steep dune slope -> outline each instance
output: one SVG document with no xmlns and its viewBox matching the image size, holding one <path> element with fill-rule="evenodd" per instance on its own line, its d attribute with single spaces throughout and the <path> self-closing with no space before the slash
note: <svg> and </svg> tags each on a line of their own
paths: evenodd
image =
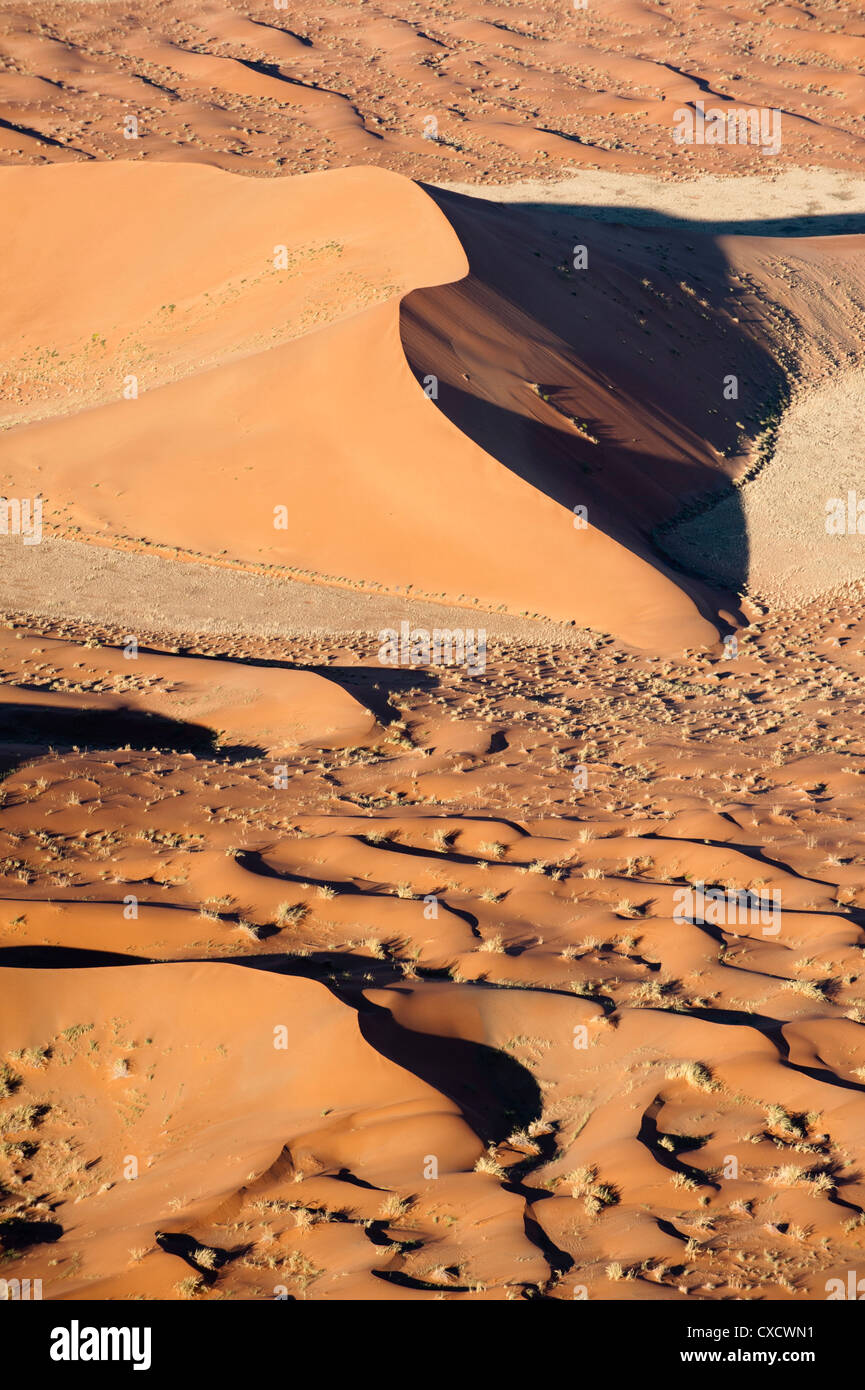
<svg viewBox="0 0 865 1390">
<path fill-rule="evenodd" d="M 535 487 L 567 506 L 582 502 L 595 526 L 657 567 L 666 553 L 691 574 L 710 575 L 735 593 L 750 585 L 766 593 L 768 572 L 777 570 L 776 593 L 785 587 L 789 569 L 823 537 L 824 498 L 845 495 L 853 472 L 838 463 L 839 442 L 816 427 L 795 485 L 771 461 L 793 395 L 807 410 L 833 386 L 833 418 L 849 417 L 842 445 L 854 460 L 860 391 L 852 373 L 865 327 L 865 262 L 862 236 L 778 236 L 730 234 L 722 227 L 643 211 L 644 226 L 622 225 L 615 210 L 581 206 L 579 180 L 572 181 L 573 203 L 538 204 L 512 197 L 506 202 L 430 189 L 467 251 L 471 273 L 458 282 L 415 291 L 404 300 L 401 322 L 405 350 L 419 380 L 436 372 L 439 407 L 459 429 Z M 831 583 L 862 572 L 861 561 L 836 549 L 811 557 L 809 577 Z M 713 615 L 733 605 L 729 596 L 679 575 L 676 580 Z M 809 484 L 808 509 L 783 527 L 784 499 Z M 761 510 L 751 505 L 752 488 L 771 494 Z"/>
<path fill-rule="evenodd" d="M 0 171 L 4 195 L 17 214 L 4 225 L 3 251 L 10 287 L 2 306 L 5 381 L 3 419 L 7 425 L 123 399 L 125 377 L 134 373 L 140 393 L 279 346 L 424 284 L 461 277 L 467 264 L 457 240 L 428 199 L 408 181 L 378 171 L 359 169 L 271 183 L 230 177 L 202 166 L 179 169 L 116 164 L 87 167 Z"/>
<path fill-rule="evenodd" d="M 184 1233 L 248 1190 L 266 1197 L 266 1179 L 289 1144 L 296 1158 L 308 1150 L 318 1164 L 339 1168 L 349 1153 L 357 1180 L 381 1189 L 380 1204 L 391 1185 L 410 1183 L 423 1176 L 422 1152 L 435 1150 L 445 1188 L 448 1173 L 471 1167 L 482 1147 L 451 1102 L 374 1051 L 362 1038 L 356 1019 L 317 981 L 287 979 L 219 964 L 178 964 L 68 973 L 59 989 L 54 971 L 0 972 L 5 999 L 1 1048 L 16 1046 L 35 1056 L 47 1045 L 51 1056 L 31 1079 L 39 1093 L 41 1176 L 68 1191 L 90 1169 L 99 1168 L 100 1182 L 85 1180 L 75 1203 L 63 1201 L 64 1247 L 80 1252 L 57 1277 L 47 1275 L 55 1296 L 114 1298 L 133 1292 L 172 1298 L 190 1266 L 182 1257 L 200 1244 Z M 375 1281 L 368 1275 L 379 1253 L 359 1221 L 338 1231 L 342 1252 L 330 1251 L 349 1273 L 334 1289 L 343 1297 L 375 1296 Z M 241 1266 L 245 1296 L 275 1296 L 278 1286 L 299 1289 L 290 1236 Z M 249 1253 L 249 1243 L 223 1230 L 226 1253 L 234 1261 Z"/>
</svg>

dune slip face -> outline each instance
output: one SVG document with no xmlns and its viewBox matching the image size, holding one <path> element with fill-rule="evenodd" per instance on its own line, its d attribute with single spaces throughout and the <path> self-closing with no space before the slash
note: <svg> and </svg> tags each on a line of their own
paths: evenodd
<svg viewBox="0 0 865 1390">
<path fill-rule="evenodd" d="M 857 347 L 865 312 L 858 237 L 747 237 L 660 214 L 658 226 L 622 228 L 586 206 L 491 201 L 417 185 L 387 172 L 358 168 L 263 184 L 205 168 L 105 164 L 0 171 L 16 219 L 6 224 L 4 253 L 13 286 L 0 314 L 6 350 L 0 482 L 27 527 L 54 538 L 362 595 L 384 594 L 612 633 L 635 648 L 668 650 L 711 643 L 736 615 L 736 591 L 766 591 L 762 534 L 774 524 L 741 488 L 761 469 L 791 395 L 807 400 Z M 815 565 L 811 593 L 856 574 L 856 558 L 836 571 Z M 694 574 L 725 584 L 727 592 L 705 587 Z M 740 379 L 748 400 L 736 409 Z"/>
</svg>

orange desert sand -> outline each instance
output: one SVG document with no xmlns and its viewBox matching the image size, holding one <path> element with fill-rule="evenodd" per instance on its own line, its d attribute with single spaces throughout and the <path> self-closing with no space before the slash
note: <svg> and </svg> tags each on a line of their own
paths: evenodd
<svg viewBox="0 0 865 1390">
<path fill-rule="evenodd" d="M 45 1299 L 821 1300 L 865 1250 L 865 621 L 861 535 L 828 536 L 825 499 L 847 499 L 861 481 L 865 23 L 829 5 L 702 6 L 622 0 L 585 11 L 558 4 L 292 4 L 5 4 L 0 7 L 0 248 L 6 285 L 0 305 L 0 493 L 40 504 L 40 535 L 0 537 L 0 1275 L 43 1280 Z M 778 154 L 672 144 L 672 111 L 697 99 L 782 110 L 786 137 Z M 481 664 L 383 664 L 382 632 L 402 625 L 486 634 Z M 699 884 L 715 891 L 719 912 L 692 910 Z"/>
</svg>

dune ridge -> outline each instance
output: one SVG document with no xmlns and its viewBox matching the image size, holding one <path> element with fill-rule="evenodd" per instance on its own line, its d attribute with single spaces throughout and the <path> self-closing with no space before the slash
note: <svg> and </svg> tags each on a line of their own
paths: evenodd
<svg viewBox="0 0 865 1390">
<path fill-rule="evenodd" d="M 859 238 L 720 236 L 696 226 L 622 229 L 580 218 L 580 209 L 494 203 L 416 185 L 383 171 L 352 169 L 271 184 L 248 184 L 212 169 L 119 165 L 0 171 L 21 212 L 7 239 L 15 289 L 2 314 L 10 343 L 0 477 L 9 497 L 42 495 L 46 534 L 365 593 L 399 595 L 610 632 L 637 646 L 668 650 L 711 642 L 738 617 L 735 594 L 752 582 L 767 521 L 747 510 L 740 489 L 768 460 L 790 397 L 809 398 L 855 354 L 865 316 Z M 125 210 L 109 255 L 94 232 L 118 201 Z M 62 238 L 82 256 L 79 286 L 66 293 Z M 691 541 L 690 513 L 709 510 L 712 539 Z M 164 228 L 182 207 L 184 235 L 165 255 Z M 723 397 L 728 362 L 735 359 L 743 401 Z M 68 214 L 49 231 L 43 201 L 60 196 Z M 346 497 L 345 521 L 337 524 L 327 501 L 336 488 Z M 102 300 L 82 291 L 98 258 Z M 814 576 L 828 587 L 846 577 L 821 563 Z M 729 593 L 708 590 L 693 574 L 721 578 Z M 402 227 L 397 249 L 386 237 L 392 219 Z M 347 200 L 358 210 L 348 228 L 340 212 Z M 647 340 L 636 356 L 630 346 L 634 330 Z M 443 493 L 455 499 L 445 517 L 438 502 Z"/>
</svg>

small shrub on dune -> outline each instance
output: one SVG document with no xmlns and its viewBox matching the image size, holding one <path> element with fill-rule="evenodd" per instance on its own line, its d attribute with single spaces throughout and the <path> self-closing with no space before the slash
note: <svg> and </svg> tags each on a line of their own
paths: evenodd
<svg viewBox="0 0 865 1390">
<path fill-rule="evenodd" d="M 710 1071 L 704 1064 L 694 1061 L 683 1061 L 670 1066 L 666 1072 L 666 1078 L 670 1080 L 681 1079 L 697 1089 L 708 1091 L 719 1089 L 719 1084 L 712 1076 Z"/>
<path fill-rule="evenodd" d="M 303 903 L 290 903 L 286 902 L 279 905 L 276 915 L 276 923 L 280 928 L 290 925 L 298 925 L 304 920 L 308 913 L 308 907 Z"/>
<path fill-rule="evenodd" d="M 21 1083 L 21 1078 L 9 1067 L 7 1063 L 3 1062 L 0 1065 L 0 1098 L 5 1099 L 12 1095 Z"/>
</svg>

